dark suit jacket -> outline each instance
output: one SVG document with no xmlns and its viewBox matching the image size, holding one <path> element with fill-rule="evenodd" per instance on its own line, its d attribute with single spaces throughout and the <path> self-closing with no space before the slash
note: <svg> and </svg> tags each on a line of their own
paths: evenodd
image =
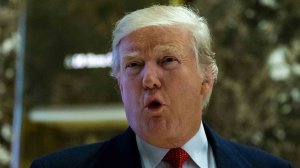
<svg viewBox="0 0 300 168">
<path fill-rule="evenodd" d="M 110 140 L 105 142 L 82 146 L 68 149 L 37 159 L 32 163 L 31 168 L 120 168 L 118 167 L 127 168 L 141 168 L 141 163 L 134 132 L 129 127 L 124 133 L 117 136 Z M 273 156 L 261 150 L 237 144 L 224 139 L 206 125 L 204 123 L 204 128 L 209 142 L 212 148 L 216 163 L 217 168 L 287 168 L 292 166 L 288 162 L 279 158 Z"/>
</svg>

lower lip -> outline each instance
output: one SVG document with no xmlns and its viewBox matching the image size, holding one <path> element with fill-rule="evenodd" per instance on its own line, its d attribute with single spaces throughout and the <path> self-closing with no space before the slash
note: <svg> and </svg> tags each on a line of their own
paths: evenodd
<svg viewBox="0 0 300 168">
<path fill-rule="evenodd" d="M 160 109 L 161 109 L 162 105 L 158 105 L 160 106 L 147 106 L 146 108 L 151 111 L 156 111 Z"/>
</svg>

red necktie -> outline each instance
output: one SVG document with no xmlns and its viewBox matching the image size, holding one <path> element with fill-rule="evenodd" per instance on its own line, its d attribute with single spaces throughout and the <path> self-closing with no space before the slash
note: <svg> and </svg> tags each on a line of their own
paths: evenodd
<svg viewBox="0 0 300 168">
<path fill-rule="evenodd" d="M 183 163 L 189 158 L 189 156 L 187 152 L 186 152 L 181 148 L 174 148 L 170 150 L 169 151 L 165 156 L 164 155 L 163 161 L 165 161 L 169 163 L 173 168 L 182 168 Z"/>
</svg>

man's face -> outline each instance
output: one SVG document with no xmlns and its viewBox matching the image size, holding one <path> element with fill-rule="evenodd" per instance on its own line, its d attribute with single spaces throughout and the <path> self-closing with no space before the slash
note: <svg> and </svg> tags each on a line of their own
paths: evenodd
<svg viewBox="0 0 300 168">
<path fill-rule="evenodd" d="M 193 45 L 193 39 L 191 33 L 177 26 L 166 26 L 162 27 L 152 26 L 138 29 L 122 39 L 119 45 L 119 54 L 121 62 L 118 80 L 122 98 L 125 108 L 126 114 L 129 124 L 137 135 L 150 144 L 161 147 L 169 148 L 181 146 L 198 131 L 202 117 L 202 109 L 204 97 L 208 94 L 212 86 L 212 81 L 204 79 L 204 74 L 197 65 Z"/>
</svg>

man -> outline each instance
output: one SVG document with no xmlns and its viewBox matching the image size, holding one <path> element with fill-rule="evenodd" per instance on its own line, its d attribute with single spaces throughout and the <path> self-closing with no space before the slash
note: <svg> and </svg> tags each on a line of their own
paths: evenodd
<svg viewBox="0 0 300 168">
<path fill-rule="evenodd" d="M 289 163 L 257 149 L 236 144 L 221 138 L 202 121 L 203 110 L 208 103 L 214 82 L 217 77 L 218 70 L 211 47 L 210 33 L 205 20 L 186 7 L 160 6 L 154 6 L 133 12 L 127 15 L 118 22 L 113 33 L 113 56 L 112 75 L 117 79 L 125 109 L 127 119 L 130 127 L 122 134 L 106 142 L 83 146 L 64 150 L 36 160 L 32 164 L 32 168 L 44 167 L 61 168 L 127 167 L 159 168 L 168 167 L 235 168 L 277 168 L 291 167 Z"/>
</svg>

